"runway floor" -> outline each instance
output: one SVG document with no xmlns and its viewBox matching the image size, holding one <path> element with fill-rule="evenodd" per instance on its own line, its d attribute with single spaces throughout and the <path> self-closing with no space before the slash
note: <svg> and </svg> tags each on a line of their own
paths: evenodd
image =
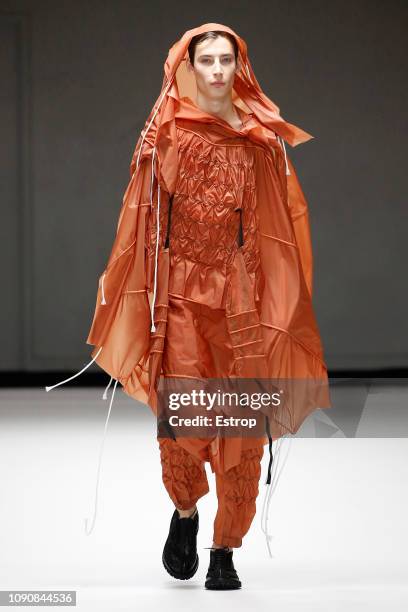
<svg viewBox="0 0 408 612">
<path fill-rule="evenodd" d="M 199 571 L 187 582 L 171 579 L 162 566 L 161 555 L 174 508 L 163 485 L 156 433 L 156 422 L 149 408 L 116 391 L 102 457 L 96 523 L 90 536 L 85 533 L 84 520 L 93 516 L 98 459 L 109 402 L 101 399 L 103 388 L 76 388 L 66 385 L 46 393 L 44 389 L 0 389 L 0 590 L 76 590 L 77 609 L 87 611 L 174 610 L 220 610 L 233 604 L 235 612 L 250 608 L 254 610 L 318 612 L 399 611 L 408 610 L 408 532 L 406 518 L 408 511 L 408 439 L 402 426 L 398 434 L 397 419 L 386 437 L 364 436 L 361 415 L 352 437 L 346 437 L 321 410 L 311 416 L 290 443 L 290 450 L 270 505 L 269 526 L 273 558 L 269 558 L 261 517 L 269 453 L 265 445 L 257 514 L 241 548 L 234 550 L 234 562 L 244 588 L 231 592 L 208 591 L 203 587 L 208 564 L 216 502 L 214 475 L 207 464 L 211 492 L 199 501 L 200 529 L 198 537 Z M 373 397 L 374 412 L 386 422 L 392 411 L 393 387 L 388 388 L 389 399 Z M 326 438 L 320 433 L 327 427 Z"/>
</svg>

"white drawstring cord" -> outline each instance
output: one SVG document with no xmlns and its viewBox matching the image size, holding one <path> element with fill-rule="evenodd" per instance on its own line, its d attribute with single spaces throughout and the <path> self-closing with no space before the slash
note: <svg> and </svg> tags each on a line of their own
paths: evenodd
<svg viewBox="0 0 408 612">
<path fill-rule="evenodd" d="M 156 149 L 155 145 L 153 148 L 151 162 L 151 175 L 150 194 L 150 199 L 151 209 L 152 211 L 153 201 L 153 193 L 154 173 L 154 161 Z"/>
<path fill-rule="evenodd" d="M 85 530 L 88 536 L 92 532 L 95 522 L 96 518 L 98 489 L 100 468 L 103 451 L 103 446 L 112 405 L 114 395 L 116 387 L 118 381 L 116 379 L 114 388 L 112 394 L 107 419 L 105 425 L 105 430 L 101 448 L 98 469 L 95 504 L 94 515 L 91 528 L 88 531 L 87 519 L 85 519 Z M 54 388 L 67 382 L 73 379 L 78 376 L 90 366 L 95 360 L 98 356 L 103 347 L 100 348 L 94 358 L 80 371 L 71 377 L 52 386 L 44 387 L 47 392 Z M 108 385 L 105 390 L 103 395 L 103 399 L 107 399 L 107 392 L 111 384 L 113 377 L 111 377 Z"/>
<path fill-rule="evenodd" d="M 156 298 L 157 286 L 157 277 L 158 255 L 159 237 L 160 217 L 159 219 L 160 211 L 160 185 L 158 180 L 158 198 L 157 221 L 157 234 L 156 243 L 155 264 L 154 287 L 154 294 L 151 309 L 151 331 L 156 332 L 156 327 L 154 323 L 154 307 Z M 142 139 L 137 156 L 136 167 L 137 169 L 139 166 L 140 158 L 144 140 L 157 113 L 158 112 L 165 95 L 173 80 L 175 74 L 173 74 L 162 94 L 156 109 L 146 129 L 142 135 Z M 154 145 L 152 156 L 152 174 L 153 172 L 153 166 L 156 147 Z M 151 186 L 151 209 L 152 207 L 152 198 L 153 200 L 152 191 L 152 183 Z"/>
<path fill-rule="evenodd" d="M 112 394 L 107 419 L 106 418 L 104 437 L 102 443 L 98 467 L 94 515 L 91 528 L 88 530 L 88 519 L 85 519 L 85 530 L 88 536 L 91 534 L 96 520 L 98 488 L 100 468 L 105 437 L 114 395 L 118 381 L 116 380 Z M 155 265 L 154 294 L 151 312 L 152 320 L 152 324 L 151 331 L 156 331 L 153 317 L 157 288 L 157 274 L 158 256 L 159 236 L 160 222 L 159 224 L 160 206 L 160 186 L 158 182 L 158 198 L 157 221 L 157 237 L 156 244 Z M 174 74 L 169 81 L 161 97 L 158 105 L 146 129 L 142 135 L 142 139 L 137 158 L 136 168 L 139 168 L 140 156 L 145 138 L 156 115 L 160 107 L 165 95 L 173 80 Z M 83 369 L 71 377 L 52 386 L 44 387 L 47 392 L 54 388 L 71 380 L 78 376 L 92 364 L 98 356 L 102 348 L 101 346 L 96 355 Z M 101 289 L 102 295 L 101 304 L 104 305 L 107 303 L 105 298 L 104 289 L 104 279 L 106 272 L 101 276 Z M 103 399 L 107 399 L 107 392 L 113 379 L 112 377 L 103 394 Z M 155 150 L 154 146 L 152 158 L 152 174 L 153 169 Z M 151 191 L 151 203 L 152 201 L 152 189 Z"/>
<path fill-rule="evenodd" d="M 56 384 L 52 386 L 44 387 L 47 392 L 54 388 L 67 382 L 73 379 L 78 376 L 88 368 L 95 360 L 98 356 L 100 352 L 103 348 L 101 346 L 94 358 L 80 371 L 74 375 L 67 379 Z"/>
<path fill-rule="evenodd" d="M 112 375 L 109 382 L 109 383 L 105 389 L 104 393 L 103 394 L 102 399 L 105 400 L 107 399 L 107 392 L 112 382 L 113 378 Z"/>
<path fill-rule="evenodd" d="M 274 536 L 270 535 L 268 532 L 268 523 L 269 507 L 272 495 L 274 493 L 281 474 L 285 465 L 289 452 L 292 440 L 289 437 L 289 445 L 283 464 L 276 478 L 278 464 L 279 462 L 280 450 L 283 439 L 282 437 L 274 442 L 276 442 L 276 447 L 271 475 L 271 480 L 265 493 L 261 518 L 261 528 L 265 536 L 266 541 L 270 558 L 274 558 L 271 552 L 270 543 Z M 266 510 L 264 509 L 266 504 Z"/>
<path fill-rule="evenodd" d="M 104 433 L 101 445 L 98 465 L 96 486 L 94 512 L 91 528 L 88 530 L 88 519 L 85 519 L 85 531 L 88 536 L 92 533 L 95 524 L 97 512 L 98 488 L 99 485 L 100 471 L 106 433 L 112 405 L 115 392 L 118 381 L 119 380 L 115 380 L 115 384 L 112 392 L 110 404 L 105 424 Z"/>
<path fill-rule="evenodd" d="M 158 257 L 158 253 L 160 230 L 160 185 L 158 180 L 158 196 L 157 217 L 157 221 L 156 244 L 155 263 L 154 286 L 154 290 L 153 299 L 151 307 L 151 320 L 152 322 L 151 327 L 151 331 L 156 332 L 156 327 L 154 323 L 154 307 L 156 298 L 157 286 L 157 279 Z"/>
<path fill-rule="evenodd" d="M 106 274 L 106 272 L 105 271 L 101 278 L 101 289 L 102 295 L 101 304 L 104 305 L 106 304 L 105 296 L 104 291 L 104 278 Z"/>
<path fill-rule="evenodd" d="M 164 97 L 174 77 L 174 75 L 173 75 L 166 87 L 162 95 L 156 110 L 151 119 L 146 129 L 143 134 L 137 158 L 136 168 L 139 167 L 139 162 L 142 149 L 144 140 L 146 135 L 149 130 L 152 123 L 160 107 Z"/>
<path fill-rule="evenodd" d="M 285 160 L 286 170 L 286 175 L 291 175 L 287 160 L 286 150 L 284 140 L 279 135 L 278 138 L 281 144 L 282 149 L 283 148 Z"/>
</svg>

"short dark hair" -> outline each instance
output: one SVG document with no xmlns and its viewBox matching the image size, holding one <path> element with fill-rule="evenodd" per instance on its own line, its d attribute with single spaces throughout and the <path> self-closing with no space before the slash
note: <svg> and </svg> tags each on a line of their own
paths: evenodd
<svg viewBox="0 0 408 612">
<path fill-rule="evenodd" d="M 209 31 L 202 34 L 194 36 L 191 41 L 188 48 L 188 52 L 191 64 L 194 65 L 194 58 L 196 46 L 201 42 L 207 39 L 215 39 L 222 36 L 228 39 L 232 44 L 234 49 L 235 61 L 237 61 L 238 55 L 238 45 L 235 36 L 234 36 L 227 32 L 221 31 Z"/>
</svg>

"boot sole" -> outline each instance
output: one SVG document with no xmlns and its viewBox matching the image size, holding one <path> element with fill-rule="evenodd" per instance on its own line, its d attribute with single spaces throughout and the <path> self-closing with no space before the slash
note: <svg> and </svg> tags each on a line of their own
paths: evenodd
<svg viewBox="0 0 408 612">
<path fill-rule="evenodd" d="M 237 584 L 233 585 L 226 583 L 220 582 L 222 583 L 215 583 L 205 584 L 205 588 L 211 590 L 229 590 L 240 589 L 242 585 L 241 584 L 237 585 Z"/>
<path fill-rule="evenodd" d="M 194 575 L 197 571 L 199 564 L 199 559 L 198 555 L 197 555 L 195 564 L 188 574 L 180 574 L 174 571 L 167 563 L 165 559 L 164 553 L 163 551 L 162 558 L 162 562 L 164 567 L 169 574 L 173 577 L 177 579 L 183 580 L 187 580 L 194 576 Z"/>
</svg>

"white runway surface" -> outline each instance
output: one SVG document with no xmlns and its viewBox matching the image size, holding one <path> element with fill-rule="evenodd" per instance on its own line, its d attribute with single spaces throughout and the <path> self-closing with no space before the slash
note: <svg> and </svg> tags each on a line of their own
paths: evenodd
<svg viewBox="0 0 408 612">
<path fill-rule="evenodd" d="M 77 609 L 89 612 L 145 610 L 220 610 L 233 605 L 235 610 L 345 612 L 408 610 L 408 438 L 313 437 L 315 414 L 304 424 L 305 437 L 292 437 L 288 458 L 270 505 L 269 531 L 273 536 L 271 545 L 274 558 L 270 559 L 260 523 L 269 454 L 265 445 L 257 514 L 241 548 L 234 550 L 234 562 L 243 586 L 241 590 L 229 592 L 207 591 L 204 587 L 211 543 L 216 504 L 214 475 L 206 464 L 211 492 L 199 501 L 200 529 L 198 536 L 199 570 L 190 581 L 178 581 L 167 575 L 160 560 L 174 507 L 162 483 L 155 419 L 148 407 L 136 402 L 117 389 L 113 404 L 101 466 L 97 519 L 91 536 L 85 535 L 84 520 L 93 516 L 98 459 L 109 402 L 101 399 L 103 388 L 84 389 L 66 385 L 46 393 L 44 389 L 0 390 L 0 590 L 76 590 Z"/>
</svg>

